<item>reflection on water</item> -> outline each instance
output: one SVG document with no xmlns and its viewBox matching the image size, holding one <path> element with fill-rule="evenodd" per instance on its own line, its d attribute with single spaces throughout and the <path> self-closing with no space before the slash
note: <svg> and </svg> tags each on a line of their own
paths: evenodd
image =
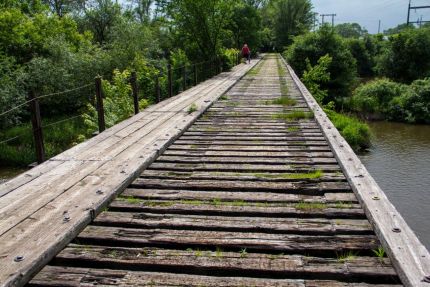
<svg viewBox="0 0 430 287">
<path fill-rule="evenodd" d="M 370 152 L 360 156 L 362 161 L 368 170 L 384 191 L 395 206 L 426 247 L 430 250 L 430 225 L 428 221 L 430 217 L 430 126 L 409 125 L 396 123 L 377 122 L 369 124 L 374 134 L 373 145 Z"/>
</svg>

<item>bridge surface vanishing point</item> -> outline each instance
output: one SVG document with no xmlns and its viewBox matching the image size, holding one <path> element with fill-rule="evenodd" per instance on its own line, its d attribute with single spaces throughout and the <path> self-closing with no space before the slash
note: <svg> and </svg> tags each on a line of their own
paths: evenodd
<svg viewBox="0 0 430 287">
<path fill-rule="evenodd" d="M 153 107 L 76 148 L 62 154 L 40 167 L 35 180 L 10 182 L 0 190 L 0 211 L 8 211 L 13 218 L 8 220 L 0 214 L 0 240 L 10 240 L 0 247 L 1 262 L 11 261 L 0 267 L 1 282 L 5 285 L 23 285 L 54 256 L 52 260 L 29 282 L 29 286 L 333 286 L 427 286 L 420 276 L 428 270 L 428 254 L 398 214 L 390 211 L 391 205 L 378 187 L 368 187 L 367 171 L 349 154 L 339 150 L 349 147 L 331 125 L 326 131 L 324 114 L 311 99 L 293 72 L 278 55 L 269 55 L 259 62 L 240 66 L 186 92 Z M 18 198 L 28 185 L 39 192 L 34 194 L 42 197 L 26 203 L 28 207 L 43 201 L 45 205 L 20 217 L 5 201 Z M 359 188 L 362 184 L 375 203 L 388 205 L 374 209 Z M 51 193 L 61 190 L 57 195 L 43 199 L 45 180 L 50 180 Z M 392 258 L 376 256 L 382 245 Z M 79 182 L 64 178 L 73 170 Z M 194 102 L 199 107 L 199 112 L 186 111 Z M 394 230 L 394 236 L 401 234 L 399 238 L 385 235 Z M 381 225 L 380 213 L 387 221 Z M 410 250 L 404 243 L 416 245 Z M 244 78 L 236 82 L 254 65 Z M 395 217 L 395 224 L 386 211 Z M 124 142 L 130 145 L 124 150 Z"/>
</svg>

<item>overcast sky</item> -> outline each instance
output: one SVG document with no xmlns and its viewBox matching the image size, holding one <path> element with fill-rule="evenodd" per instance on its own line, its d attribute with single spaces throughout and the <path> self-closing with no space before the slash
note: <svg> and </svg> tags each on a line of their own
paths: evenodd
<svg viewBox="0 0 430 287">
<path fill-rule="evenodd" d="M 363 26 L 371 33 L 378 33 L 378 21 L 381 20 L 381 31 L 397 26 L 398 24 L 405 23 L 407 18 L 407 9 L 409 0 L 312 0 L 314 7 L 314 11 L 320 14 L 329 14 L 334 13 L 338 15 L 335 18 L 335 24 L 350 22 L 356 22 Z M 411 11 L 411 21 L 415 21 L 423 15 L 423 20 L 430 20 L 430 9 L 419 9 L 421 10 Z M 430 0 L 412 0 L 411 6 L 417 6 L 430 5 Z M 326 17 L 325 21 L 331 21 L 330 17 Z M 319 21 L 321 21 L 321 17 L 319 17 Z"/>
</svg>

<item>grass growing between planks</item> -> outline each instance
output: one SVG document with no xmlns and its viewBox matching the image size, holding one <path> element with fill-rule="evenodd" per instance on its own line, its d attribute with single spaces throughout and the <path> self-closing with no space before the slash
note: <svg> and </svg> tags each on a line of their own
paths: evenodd
<svg viewBox="0 0 430 287">
<path fill-rule="evenodd" d="M 277 105 L 288 106 L 292 106 L 296 105 L 296 101 L 295 100 L 290 98 L 286 96 L 282 96 L 279 98 L 274 100 L 268 101 L 265 102 L 266 105 Z"/>
<path fill-rule="evenodd" d="M 287 121 L 291 121 L 303 119 L 313 119 L 314 117 L 314 113 L 312 112 L 296 111 L 292 111 L 294 112 L 284 113 L 280 113 L 272 115 L 272 118 L 275 119 L 279 119 Z"/>
<path fill-rule="evenodd" d="M 188 114 L 190 114 L 198 110 L 198 108 L 196 104 L 194 103 L 192 103 L 188 110 Z"/>
<path fill-rule="evenodd" d="M 300 202 L 296 204 L 295 203 L 294 207 L 299 210 L 322 210 L 327 208 L 328 207 L 327 204 L 323 203 L 305 202 Z"/>
</svg>

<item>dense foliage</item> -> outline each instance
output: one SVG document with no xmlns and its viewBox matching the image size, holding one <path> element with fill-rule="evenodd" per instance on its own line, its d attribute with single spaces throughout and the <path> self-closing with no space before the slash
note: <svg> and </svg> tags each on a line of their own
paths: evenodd
<svg viewBox="0 0 430 287">
<path fill-rule="evenodd" d="M 415 81 L 410 85 L 396 83 L 386 79 L 376 80 L 358 87 L 354 93 L 350 104 L 352 110 L 367 117 L 374 118 L 379 118 L 412 123 L 425 123 L 430 124 L 430 78 Z"/>
<path fill-rule="evenodd" d="M 328 90 L 329 94 L 324 103 L 331 101 L 340 99 L 349 95 L 356 80 L 356 61 L 352 55 L 345 41 L 328 26 L 326 24 L 316 32 L 298 36 L 294 40 L 294 42 L 285 53 L 286 57 L 299 76 L 303 75 L 307 65 L 306 59 L 308 59 L 311 65 L 315 65 L 321 57 L 327 54 L 332 58 L 332 60 L 328 70 L 330 74 L 330 81 L 321 84 L 323 90 Z"/>
</svg>

